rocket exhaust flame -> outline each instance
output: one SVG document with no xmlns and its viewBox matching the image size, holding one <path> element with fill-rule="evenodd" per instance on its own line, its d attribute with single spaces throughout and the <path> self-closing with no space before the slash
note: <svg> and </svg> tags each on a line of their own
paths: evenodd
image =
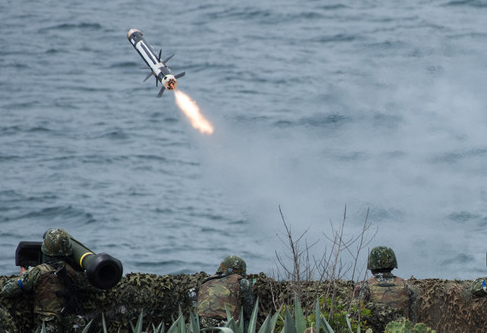
<svg viewBox="0 0 487 333">
<path fill-rule="evenodd" d="M 176 104 L 185 115 L 190 120 L 191 124 L 194 128 L 199 130 L 202 134 L 212 134 L 214 130 L 212 125 L 200 112 L 199 108 L 193 100 L 186 94 L 179 90 L 174 90 L 174 93 Z"/>
</svg>

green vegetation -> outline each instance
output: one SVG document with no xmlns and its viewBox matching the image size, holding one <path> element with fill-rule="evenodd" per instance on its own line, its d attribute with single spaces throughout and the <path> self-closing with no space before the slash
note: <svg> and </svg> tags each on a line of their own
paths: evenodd
<svg viewBox="0 0 487 333">
<path fill-rule="evenodd" d="M 132 333 L 201 333 L 219 331 L 223 333 L 326 333 L 358 333 L 362 332 L 371 333 L 371 329 L 366 327 L 366 320 L 358 321 L 347 314 L 345 306 L 336 306 L 334 318 L 327 318 L 329 304 L 323 299 L 316 299 L 314 311 L 307 315 L 296 295 L 294 301 L 294 305 L 284 306 L 282 310 L 266 317 L 261 326 L 257 321 L 259 304 L 259 300 L 256 301 L 247 330 L 244 330 L 244 325 L 241 320 L 235 321 L 227 309 L 227 321 L 224 327 L 201 328 L 198 316 L 190 311 L 187 323 L 181 309 L 179 309 L 177 318 L 166 332 L 162 321 L 157 327 L 153 324 L 147 326 L 144 331 L 143 324 L 144 314 L 141 310 L 136 324 L 130 323 Z M 383 333 L 434 333 L 436 332 L 422 323 L 414 325 L 407 319 L 390 322 Z M 99 332 L 108 333 L 104 314 L 101 315 L 101 324 L 102 328 Z M 91 320 L 81 333 L 88 333 L 92 324 Z M 47 333 L 44 324 L 41 329 L 35 333 Z M 362 310 L 362 319 L 368 316 L 367 310 Z M 243 318 L 243 312 L 240 317 Z"/>
<path fill-rule="evenodd" d="M 386 326 L 385 333 L 436 333 L 436 331 L 431 329 L 432 328 L 427 327 L 427 325 L 420 323 L 413 325 L 409 320 L 403 319 L 403 320 L 391 322 Z"/>
<path fill-rule="evenodd" d="M 371 315 L 370 310 L 366 309 L 363 303 L 354 302 L 349 305 L 339 297 L 335 297 L 335 304 L 332 303 L 332 299 L 321 297 L 317 300 L 316 307 L 316 313 L 320 312 L 322 317 L 324 317 L 334 329 L 336 333 L 341 333 L 356 332 L 361 327 L 362 329 L 367 328 L 366 320 Z M 316 314 L 311 314 L 307 316 L 309 327 L 315 327 L 312 325 L 316 320 Z"/>
</svg>

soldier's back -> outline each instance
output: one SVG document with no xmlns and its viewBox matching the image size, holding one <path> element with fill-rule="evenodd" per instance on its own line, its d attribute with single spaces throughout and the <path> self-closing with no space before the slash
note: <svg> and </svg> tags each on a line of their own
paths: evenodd
<svg viewBox="0 0 487 333">
<path fill-rule="evenodd" d="M 392 307 L 401 311 L 405 317 L 409 316 L 410 291 L 405 280 L 390 273 L 383 274 L 382 272 L 367 280 L 367 282 L 370 294 L 370 301 L 375 303 L 382 304 Z"/>
</svg>

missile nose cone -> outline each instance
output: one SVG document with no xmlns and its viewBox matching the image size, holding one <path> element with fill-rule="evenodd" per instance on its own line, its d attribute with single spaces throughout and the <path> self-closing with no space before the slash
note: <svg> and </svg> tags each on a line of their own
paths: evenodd
<svg viewBox="0 0 487 333">
<path fill-rule="evenodd" d="M 133 33 L 138 32 L 141 34 L 142 34 L 140 30 L 138 29 L 132 28 L 134 29 L 130 29 L 127 34 L 127 38 L 130 39 L 130 37 Z"/>
</svg>

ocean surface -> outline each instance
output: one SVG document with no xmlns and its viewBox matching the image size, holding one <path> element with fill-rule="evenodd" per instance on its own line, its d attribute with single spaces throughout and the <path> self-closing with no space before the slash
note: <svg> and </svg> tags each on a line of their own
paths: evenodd
<svg viewBox="0 0 487 333">
<path fill-rule="evenodd" d="M 106 252 L 123 261 L 124 271 L 163 274 L 214 272 L 222 258 L 232 253 L 246 259 L 249 272 L 278 276 L 282 271 L 276 255 L 290 265 L 283 218 L 303 251 L 308 247 L 311 263 L 332 252 L 332 234 L 342 226 L 345 242 L 361 234 L 364 223 L 370 223 L 369 243 L 362 245 L 357 263 L 363 275 L 368 250 L 379 244 L 394 248 L 400 268 L 393 271 L 401 277 L 469 279 L 487 275 L 487 0 L 363 1 L 350 0 L 144 1 L 110 0 L 100 1 L 2 0 L 0 8 L 0 275 L 17 274 L 14 255 L 19 241 L 40 241 L 46 228 L 61 227 L 95 252 Z M 216 130 L 212 135 L 202 134 L 193 128 L 174 102 L 174 93 L 168 90 L 159 100 L 153 78 L 144 83 L 144 64 L 125 36 L 130 28 L 140 28 L 148 42 L 165 57 L 175 52 L 168 64 L 173 72 L 187 71 L 177 87 L 192 98 Z M 354 261 L 348 252 L 356 253 L 357 243 L 341 250 L 343 267 Z"/>
</svg>

